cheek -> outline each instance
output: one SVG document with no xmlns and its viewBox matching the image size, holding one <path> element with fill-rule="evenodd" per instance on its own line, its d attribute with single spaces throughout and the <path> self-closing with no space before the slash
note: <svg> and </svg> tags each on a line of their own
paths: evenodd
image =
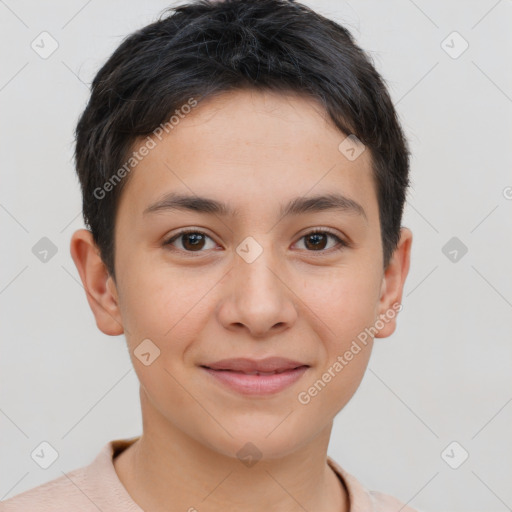
<svg viewBox="0 0 512 512">
<path fill-rule="evenodd" d="M 123 290 L 123 299 L 122 303 L 123 319 L 126 319 L 129 332 L 133 335 L 154 338 L 165 344 L 178 333 L 189 330 L 193 332 L 200 323 L 200 318 L 208 299 L 204 292 L 214 285 L 215 281 L 210 285 L 205 280 L 205 276 L 195 275 L 176 268 L 148 266 L 144 269 L 141 264 L 131 275 Z"/>
<path fill-rule="evenodd" d="M 307 423 L 314 423 L 314 418 L 321 418 L 326 421 L 335 417 L 351 399 L 359 386 L 364 375 L 371 351 L 371 342 L 365 346 L 361 345 L 357 354 L 353 355 L 350 361 L 344 359 L 344 363 L 337 361 L 338 354 L 342 358 L 346 350 L 335 351 L 333 360 L 324 367 L 320 368 L 316 374 L 301 388 L 296 398 L 296 408 Z"/>
<path fill-rule="evenodd" d="M 129 319 L 128 332 L 125 334 L 134 368 L 141 384 L 147 391 L 147 395 L 152 398 L 153 405 L 165 415 L 172 411 L 181 411 L 190 405 L 190 397 L 182 387 L 189 388 L 191 354 L 214 310 L 213 295 L 204 293 L 215 285 L 216 280 L 212 281 L 211 285 L 205 284 L 205 276 L 193 276 L 182 271 L 180 276 L 175 270 L 163 269 L 156 271 L 155 267 L 146 272 L 141 268 L 137 277 L 133 273 L 130 285 L 125 287 L 123 306 L 125 318 Z M 146 367 L 140 357 L 144 343 L 150 348 L 145 351 L 159 355 Z"/>
<path fill-rule="evenodd" d="M 297 401 L 309 417 L 334 417 L 349 401 L 357 389 L 365 373 L 373 344 L 372 337 L 364 330 L 374 324 L 377 304 L 376 281 L 367 273 L 365 278 L 356 272 L 349 275 L 338 275 L 323 286 L 318 287 L 314 294 L 310 294 L 308 306 L 315 312 L 322 321 L 317 323 L 319 330 L 318 334 L 322 341 L 321 349 L 323 353 L 320 358 L 318 367 L 301 389 L 302 398 L 297 397 Z"/>
<path fill-rule="evenodd" d="M 366 327 L 374 322 L 378 306 L 378 299 L 380 288 L 380 284 L 377 273 L 369 269 L 353 267 L 338 269 L 326 276 L 318 276 L 313 280 L 314 286 L 310 282 L 305 284 L 301 295 L 308 306 L 323 322 L 325 329 L 325 339 L 329 340 L 329 344 L 336 346 L 344 343 L 350 336 L 355 336 Z"/>
<path fill-rule="evenodd" d="M 344 270 L 316 288 L 314 293 L 309 292 L 308 305 L 322 321 L 317 324 L 322 331 L 318 334 L 322 339 L 322 347 L 324 354 L 316 371 L 302 389 L 307 395 L 304 399 L 309 402 L 303 405 L 312 414 L 326 414 L 333 417 L 351 398 L 360 384 L 367 366 L 373 343 L 372 337 L 364 330 L 374 324 L 376 318 L 378 290 L 376 273 L 351 270 L 350 275 Z"/>
<path fill-rule="evenodd" d="M 199 339 L 204 324 L 202 320 L 208 306 L 208 297 L 204 297 L 204 282 L 202 287 L 190 279 L 163 271 L 157 271 L 150 269 L 146 272 L 141 268 L 137 277 L 133 275 L 130 285 L 125 287 L 125 293 L 123 303 L 124 317 L 129 319 L 129 333 L 125 333 L 130 352 L 130 356 L 138 378 L 154 408 L 175 423 L 179 423 L 179 416 L 184 409 L 191 407 L 191 399 L 186 391 L 189 387 L 185 362 L 186 353 L 193 340 Z M 150 353 L 151 364 L 145 365 L 143 353 Z M 177 410 L 177 417 L 172 416 Z M 198 409 L 197 414 L 202 414 Z"/>
</svg>

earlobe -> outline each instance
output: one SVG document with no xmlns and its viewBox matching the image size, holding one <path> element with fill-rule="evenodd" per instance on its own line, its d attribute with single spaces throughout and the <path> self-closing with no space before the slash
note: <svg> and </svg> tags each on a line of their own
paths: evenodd
<svg viewBox="0 0 512 512">
<path fill-rule="evenodd" d="M 379 318 L 384 325 L 377 333 L 374 337 L 383 338 L 390 336 L 396 329 L 396 318 L 401 308 L 401 303 L 405 282 L 409 271 L 410 263 L 410 257 L 412 242 L 412 233 L 408 228 L 402 227 L 400 238 L 398 245 L 394 252 L 389 264 L 385 271 L 381 290 L 381 294 L 379 304 Z"/>
<path fill-rule="evenodd" d="M 104 334 L 115 336 L 124 333 L 118 302 L 117 289 L 102 260 L 98 249 L 93 239 L 92 233 L 86 229 L 79 229 L 72 236 L 70 246 L 70 252 L 79 273 L 87 298 L 90 307 L 94 315 L 98 327 Z"/>
</svg>

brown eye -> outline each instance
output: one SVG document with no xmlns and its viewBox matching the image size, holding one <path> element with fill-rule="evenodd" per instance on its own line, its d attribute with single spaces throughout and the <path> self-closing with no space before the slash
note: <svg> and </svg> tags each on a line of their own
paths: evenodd
<svg viewBox="0 0 512 512">
<path fill-rule="evenodd" d="M 328 231 L 314 231 L 302 237 L 301 240 L 305 240 L 304 244 L 306 248 L 309 252 L 327 252 L 330 248 L 339 249 L 348 246 L 341 238 L 334 234 Z M 333 240 L 338 243 L 326 249 L 329 243 L 329 238 Z"/>
<path fill-rule="evenodd" d="M 306 247 L 310 248 L 314 250 L 320 250 L 324 249 L 327 244 L 328 235 L 324 233 L 313 233 L 305 237 L 306 241 Z"/>
<path fill-rule="evenodd" d="M 199 231 L 194 231 L 191 230 L 187 231 L 183 231 L 175 235 L 163 244 L 175 247 L 174 242 L 179 242 L 179 246 L 175 249 L 180 250 L 187 252 L 205 252 L 201 250 L 204 249 L 207 244 L 207 240 L 214 241 L 207 235 Z M 215 243 L 213 243 L 213 247 L 215 247 Z"/>
<path fill-rule="evenodd" d="M 203 234 L 197 233 L 190 233 L 188 234 L 182 235 L 182 243 L 183 247 L 187 250 L 194 250 L 199 249 L 199 250 L 203 248 L 205 244 L 205 238 Z"/>
</svg>

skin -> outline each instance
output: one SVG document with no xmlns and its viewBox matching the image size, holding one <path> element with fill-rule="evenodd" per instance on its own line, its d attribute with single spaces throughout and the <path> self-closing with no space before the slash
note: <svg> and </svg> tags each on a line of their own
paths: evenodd
<svg viewBox="0 0 512 512">
<path fill-rule="evenodd" d="M 388 266 L 384 271 L 377 199 L 371 171 L 371 152 L 365 150 L 354 162 L 347 159 L 337 148 L 346 136 L 336 129 L 316 101 L 302 96 L 246 90 L 226 93 L 198 104 L 134 169 L 120 199 L 115 232 L 115 280 L 109 276 L 88 230 L 82 229 L 72 234 L 71 251 L 99 329 L 110 336 L 125 334 L 135 371 L 139 379 L 143 426 L 141 438 L 114 460 L 116 472 L 133 499 L 145 510 L 198 510 L 211 512 L 239 508 L 248 511 L 348 511 L 347 491 L 325 461 L 334 417 L 354 394 L 364 374 L 372 348 L 372 340 L 305 406 L 297 400 L 298 393 L 308 389 L 350 346 L 354 338 L 400 301 L 409 267 L 412 232 L 402 227 L 400 242 Z M 311 365 L 299 381 L 277 395 L 250 398 L 224 388 L 198 365 L 230 357 L 264 358 L 275 354 Z M 240 210 L 237 217 L 173 210 L 143 215 L 144 209 L 170 191 L 214 198 Z M 367 218 L 352 212 L 334 211 L 313 212 L 280 218 L 279 208 L 293 198 L 336 191 L 360 203 Z M 147 367 L 133 353 L 141 341 L 148 338 L 160 349 L 160 356 Z M 238 245 L 250 235 L 264 250 L 254 262 L 248 263 L 235 252 Z M 195 228 L 209 237 L 196 250 L 185 235 L 167 246 L 163 243 L 183 228 Z M 250 440 L 263 456 L 252 468 L 242 464 L 235 454 Z M 329 236 L 317 250 L 307 234 L 320 232 L 326 227 L 352 245 L 337 251 L 338 241 Z M 381 338 L 391 335 L 396 328 L 396 315 L 375 336 Z"/>
</svg>

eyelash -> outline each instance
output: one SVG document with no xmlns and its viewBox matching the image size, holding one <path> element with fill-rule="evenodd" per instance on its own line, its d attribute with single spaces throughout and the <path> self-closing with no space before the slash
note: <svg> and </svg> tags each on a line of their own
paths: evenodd
<svg viewBox="0 0 512 512">
<path fill-rule="evenodd" d="M 314 234 L 327 234 L 332 237 L 337 241 L 337 245 L 331 249 L 314 251 L 306 251 L 312 253 L 319 253 L 319 255 L 328 254 L 332 252 L 336 252 L 351 247 L 351 244 L 341 238 L 334 232 L 327 228 L 322 228 L 313 230 L 300 237 L 299 241 Z M 175 234 L 163 243 L 164 246 L 168 246 L 174 251 L 185 253 L 195 256 L 207 251 L 189 251 L 173 248 L 172 243 L 184 235 L 193 233 L 194 234 L 201 234 L 213 240 L 209 235 L 197 229 L 187 228 Z"/>
</svg>

